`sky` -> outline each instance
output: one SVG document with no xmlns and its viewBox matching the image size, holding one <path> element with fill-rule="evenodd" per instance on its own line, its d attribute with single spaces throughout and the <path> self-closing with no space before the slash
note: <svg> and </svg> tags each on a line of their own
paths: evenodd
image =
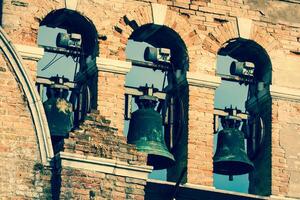
<svg viewBox="0 0 300 200">
<path fill-rule="evenodd" d="M 74 79 L 75 63 L 71 57 L 60 56 L 53 53 L 45 53 L 45 56 L 38 62 L 38 76 L 47 77 L 58 75 L 63 75 L 71 80 Z M 245 111 L 244 103 L 247 97 L 247 87 L 243 85 L 239 85 L 238 83 L 233 83 L 226 81 L 222 81 L 222 84 L 216 89 L 215 98 L 215 108 L 223 109 L 231 105 Z M 131 70 L 127 75 L 125 85 L 137 87 L 146 85 L 146 82 L 150 87 L 153 83 L 155 87 L 161 89 L 163 84 L 164 74 L 158 70 L 154 71 L 151 69 L 147 69 L 133 66 Z M 234 176 L 234 181 L 229 181 L 227 176 L 214 174 L 214 186 L 218 189 L 247 193 L 249 184 L 248 179 L 248 175 Z M 41 27 L 39 31 L 38 40 L 38 45 L 55 46 L 56 36 L 58 32 L 66 32 L 66 30 Z M 146 43 L 142 43 L 134 42 L 130 40 L 127 45 L 126 51 L 127 59 L 143 60 L 143 54 L 145 47 L 150 46 Z M 219 56 L 217 62 L 217 73 L 225 74 L 229 74 L 229 67 L 232 59 L 228 57 Z M 155 170 L 150 174 L 149 178 L 155 179 L 166 180 L 166 170 Z M 124 134 L 126 136 L 128 131 L 129 121 L 125 121 Z M 59 59 L 45 70 L 41 70 L 51 62 L 51 60 Z M 217 135 L 214 135 L 214 147 L 216 147 Z M 133 111 L 137 109 L 137 106 L 133 104 Z"/>
</svg>

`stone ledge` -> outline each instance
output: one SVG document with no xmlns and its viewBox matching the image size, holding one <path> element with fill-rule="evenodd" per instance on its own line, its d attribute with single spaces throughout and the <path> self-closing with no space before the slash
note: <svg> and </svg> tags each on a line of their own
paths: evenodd
<svg viewBox="0 0 300 200">
<path fill-rule="evenodd" d="M 132 67 L 132 63 L 128 61 L 123 61 L 110 59 L 97 57 L 96 59 L 96 63 L 97 65 L 98 71 L 109 72 L 113 73 L 122 74 L 126 75 L 131 69 Z"/>
<path fill-rule="evenodd" d="M 201 199 L 214 199 L 246 200 L 266 200 L 270 198 L 268 197 L 243 193 L 216 189 L 214 187 L 210 187 L 204 186 L 191 184 L 187 183 L 187 184 L 180 185 L 177 191 L 176 197 L 179 199 L 184 199 L 189 200 L 196 199 L 193 197 L 201 197 Z M 158 197 L 157 199 L 167 199 L 174 191 L 175 183 L 166 181 L 154 180 L 150 179 L 147 180 L 147 184 L 145 189 L 146 193 L 150 199 L 155 199 Z"/>
<path fill-rule="evenodd" d="M 189 85 L 200 87 L 203 87 L 215 89 L 221 84 L 221 78 L 217 76 L 214 76 L 205 74 L 197 73 L 193 73 L 187 72 L 187 81 Z"/>
<path fill-rule="evenodd" d="M 56 159 L 60 160 L 61 166 L 66 167 L 71 167 L 79 169 L 88 170 L 106 173 L 115 175 L 140 179 L 147 180 L 148 178 L 149 173 L 151 173 L 153 168 L 150 166 L 146 166 L 130 165 L 124 162 L 110 159 L 94 157 L 92 156 L 87 156 L 76 154 L 64 152 L 61 152 L 56 155 Z"/>
<path fill-rule="evenodd" d="M 271 85 L 270 88 L 270 93 L 272 98 L 274 98 L 286 100 L 300 101 L 300 89 L 296 89 L 284 87 Z"/>
<path fill-rule="evenodd" d="M 14 45 L 19 53 L 23 59 L 30 60 L 39 61 L 44 55 L 44 49 L 40 47 L 24 45 L 18 44 L 16 44 Z"/>
<path fill-rule="evenodd" d="M 270 200 L 295 200 L 299 198 L 293 198 L 281 196 L 273 195 L 271 195 L 270 198 Z"/>
</svg>

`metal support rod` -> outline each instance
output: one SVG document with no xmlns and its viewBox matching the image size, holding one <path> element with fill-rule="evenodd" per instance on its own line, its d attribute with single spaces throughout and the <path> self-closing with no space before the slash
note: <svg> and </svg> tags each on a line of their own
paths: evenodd
<svg viewBox="0 0 300 200">
<path fill-rule="evenodd" d="M 49 78 L 43 77 L 38 76 L 36 79 L 36 83 L 38 84 L 47 85 L 52 85 L 56 88 L 72 89 L 76 87 L 76 83 L 74 82 L 70 82 L 72 81 L 65 82 L 62 84 L 58 84 L 53 81 L 49 80 Z"/>
<path fill-rule="evenodd" d="M 146 61 L 142 61 L 134 60 L 128 59 L 130 60 L 126 60 L 131 62 L 133 66 L 149 68 L 156 70 L 156 69 L 164 71 L 168 71 L 172 68 L 170 68 L 170 64 L 168 63 L 155 63 Z"/>
<path fill-rule="evenodd" d="M 39 86 L 39 92 L 41 100 L 43 103 L 44 91 L 44 85 L 43 84 L 39 84 L 38 88 Z"/>
<path fill-rule="evenodd" d="M 125 94 L 126 94 L 134 96 L 142 96 L 143 94 L 143 92 L 139 90 L 139 88 L 132 87 L 128 86 L 125 86 Z M 153 95 L 154 96 L 158 98 L 159 99 L 164 100 L 166 97 L 166 93 L 158 91 L 159 92 L 154 92 Z"/>
<path fill-rule="evenodd" d="M 173 200 L 175 200 L 176 195 L 178 191 L 179 186 L 183 178 L 183 177 L 187 171 L 187 167 L 185 167 L 182 171 L 179 178 L 176 183 L 173 194 L 172 195 L 170 199 Z"/>
<path fill-rule="evenodd" d="M 229 81 L 233 82 L 244 83 L 250 84 L 248 83 L 253 83 L 255 82 L 251 79 L 244 79 L 238 76 L 232 75 L 221 74 L 217 74 L 217 76 L 221 77 L 221 80 Z"/>
<path fill-rule="evenodd" d="M 172 149 L 174 145 L 173 141 L 174 123 L 174 98 L 172 97 L 171 96 L 170 103 L 169 111 L 170 115 L 169 121 L 170 131 L 169 130 L 170 137 L 170 149 Z"/>
<path fill-rule="evenodd" d="M 83 54 L 83 53 L 77 50 L 78 51 L 71 50 L 73 51 L 69 50 L 65 49 L 66 48 L 56 47 L 46 46 L 42 46 L 40 47 L 44 48 L 45 52 L 48 52 L 61 54 L 70 55 L 79 56 Z"/>
<path fill-rule="evenodd" d="M 132 105 L 132 96 L 133 95 L 125 94 L 125 120 L 129 120 L 131 119 Z"/>
<path fill-rule="evenodd" d="M 214 111 L 214 115 L 223 116 L 228 116 L 228 113 L 223 110 L 224 109 L 219 109 L 215 108 Z M 239 113 L 236 115 L 242 119 L 242 120 L 246 120 L 248 119 L 248 115 L 250 114 L 247 113 Z"/>
</svg>

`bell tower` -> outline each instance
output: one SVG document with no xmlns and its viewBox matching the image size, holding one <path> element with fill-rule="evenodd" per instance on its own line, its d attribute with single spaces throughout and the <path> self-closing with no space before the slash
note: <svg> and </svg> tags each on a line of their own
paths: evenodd
<svg viewBox="0 0 300 200">
<path fill-rule="evenodd" d="M 300 5 L 298 0 L 267 0 L 261 1 L 239 0 L 113 0 L 70 0 L 58 1 L 2 0 L 0 4 L 0 88 L 0 199 L 126 199 L 130 200 L 200 199 L 300 199 L 300 166 L 299 162 L 300 136 L 300 75 L 299 70 L 300 56 Z M 228 90 L 218 98 L 218 90 L 229 82 L 236 85 Z M 139 43 L 144 49 L 132 47 L 130 53 L 143 55 L 138 59 L 127 54 L 132 43 Z M 244 177 L 247 182 L 231 186 L 240 177 Z M 242 98 L 238 99 L 238 88 L 246 90 Z M 154 172 L 161 173 L 162 180 L 154 179 Z M 218 71 L 217 61 L 227 73 Z M 219 62 L 220 58 L 229 59 L 230 63 Z M 242 106 L 235 106 L 235 100 L 241 100 Z M 221 181 L 215 177 L 225 175 Z M 216 182 L 224 185 L 223 189 Z M 223 102 L 221 106 L 215 102 Z M 156 73 L 158 77 L 151 76 Z"/>
</svg>

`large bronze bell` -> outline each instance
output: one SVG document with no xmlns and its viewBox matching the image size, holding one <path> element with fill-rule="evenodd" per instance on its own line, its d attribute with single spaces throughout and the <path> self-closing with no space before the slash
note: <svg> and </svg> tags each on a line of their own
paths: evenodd
<svg viewBox="0 0 300 200">
<path fill-rule="evenodd" d="M 48 98 L 43 104 L 49 127 L 51 136 L 66 137 L 68 137 L 68 134 L 71 130 L 73 126 L 72 105 L 67 99 L 68 94 L 68 90 L 64 89 L 60 89 L 52 87 L 48 87 L 47 90 L 47 98 Z M 55 83 L 58 82 L 60 77 L 51 77 L 50 80 L 54 80 Z"/>
<path fill-rule="evenodd" d="M 128 143 L 136 145 L 138 151 L 144 152 L 148 154 L 148 163 L 146 164 L 153 166 L 155 170 L 167 168 L 174 164 L 174 157 L 169 151 L 165 143 L 164 135 L 162 127 L 162 118 L 160 114 L 156 111 L 154 109 L 157 103 L 156 97 L 145 95 L 136 98 L 136 102 L 138 106 L 138 110 L 132 113 L 132 116 L 129 127 L 128 135 L 127 137 Z"/>
<path fill-rule="evenodd" d="M 223 128 L 218 134 L 218 138 L 216 151 L 214 157 L 213 156 L 214 173 L 226 175 L 229 175 L 231 180 L 233 175 L 239 175 L 248 173 L 254 169 L 254 165 L 249 159 L 245 150 L 244 133 L 238 129 L 240 125 L 241 119 L 232 113 L 237 113 L 232 109 L 227 109 L 229 116 L 223 117 L 221 121 Z"/>
</svg>

